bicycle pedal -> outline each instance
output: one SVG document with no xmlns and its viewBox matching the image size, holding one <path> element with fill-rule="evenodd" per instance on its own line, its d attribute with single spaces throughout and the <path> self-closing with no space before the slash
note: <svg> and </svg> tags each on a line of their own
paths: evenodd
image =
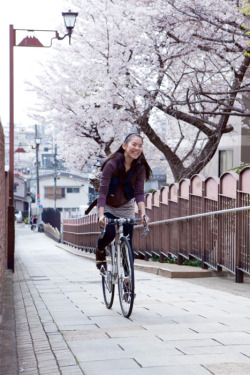
<svg viewBox="0 0 250 375">
<path fill-rule="evenodd" d="M 131 299 L 130 294 L 129 296 L 126 294 L 124 294 L 123 299 L 126 303 L 130 303 Z"/>
<path fill-rule="evenodd" d="M 102 265 L 100 269 L 100 275 L 105 276 L 106 274 L 106 269 L 104 265 Z"/>
<path fill-rule="evenodd" d="M 130 278 L 129 277 L 125 277 L 124 280 L 124 284 L 128 287 L 130 283 Z"/>
</svg>

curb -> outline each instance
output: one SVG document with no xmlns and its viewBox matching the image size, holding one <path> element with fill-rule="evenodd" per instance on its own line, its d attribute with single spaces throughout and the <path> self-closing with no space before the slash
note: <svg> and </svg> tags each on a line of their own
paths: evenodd
<svg viewBox="0 0 250 375">
<path fill-rule="evenodd" d="M 214 271 L 210 270 L 204 270 L 197 267 L 180 265 L 164 263 L 153 262 L 135 259 L 134 266 L 135 270 L 143 271 L 149 273 L 164 277 L 171 278 L 198 278 L 211 277 L 214 275 Z M 71 246 L 64 244 L 59 243 L 55 245 L 55 246 L 60 248 L 73 254 L 78 256 L 83 257 L 91 261 L 95 262 L 95 255 Z"/>
</svg>

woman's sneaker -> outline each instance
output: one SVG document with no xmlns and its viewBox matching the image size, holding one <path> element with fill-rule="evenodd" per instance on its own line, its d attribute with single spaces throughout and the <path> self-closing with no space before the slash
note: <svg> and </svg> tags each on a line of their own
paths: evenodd
<svg viewBox="0 0 250 375">
<path fill-rule="evenodd" d="M 101 270 L 100 271 L 104 268 L 105 272 L 107 269 L 107 264 L 105 250 L 102 250 L 96 249 L 96 265 L 97 269 Z"/>
</svg>

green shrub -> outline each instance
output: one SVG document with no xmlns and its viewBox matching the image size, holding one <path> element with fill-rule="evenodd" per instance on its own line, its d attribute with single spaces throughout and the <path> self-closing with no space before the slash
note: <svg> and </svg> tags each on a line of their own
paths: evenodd
<svg viewBox="0 0 250 375">
<path fill-rule="evenodd" d="M 201 267 L 202 265 L 200 260 L 194 259 L 192 260 L 185 260 L 183 261 L 183 265 L 186 265 L 196 267 Z"/>
<path fill-rule="evenodd" d="M 194 259 L 190 260 L 186 259 L 183 261 L 183 265 L 191 266 L 196 267 L 200 267 L 200 269 L 202 265 L 200 260 Z M 178 260 L 177 257 L 173 256 L 171 257 L 165 256 L 163 262 L 163 263 L 178 264 Z M 160 258 L 160 257 L 154 254 L 153 256 L 152 254 L 151 260 L 155 262 L 159 262 Z"/>
</svg>

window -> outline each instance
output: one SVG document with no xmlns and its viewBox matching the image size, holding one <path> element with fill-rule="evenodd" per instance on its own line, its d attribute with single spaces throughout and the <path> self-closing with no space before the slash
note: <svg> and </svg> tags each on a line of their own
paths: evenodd
<svg viewBox="0 0 250 375">
<path fill-rule="evenodd" d="M 45 187 L 45 198 L 50 199 L 54 199 L 54 187 Z M 65 188 L 59 187 L 57 187 L 56 190 L 56 199 L 60 199 L 65 198 Z"/>
<path fill-rule="evenodd" d="M 225 172 L 233 168 L 233 150 L 219 150 L 219 176 L 220 176 Z"/>
<path fill-rule="evenodd" d="M 80 192 L 80 188 L 76 187 L 78 188 L 67 188 L 67 193 L 79 193 Z"/>
</svg>

